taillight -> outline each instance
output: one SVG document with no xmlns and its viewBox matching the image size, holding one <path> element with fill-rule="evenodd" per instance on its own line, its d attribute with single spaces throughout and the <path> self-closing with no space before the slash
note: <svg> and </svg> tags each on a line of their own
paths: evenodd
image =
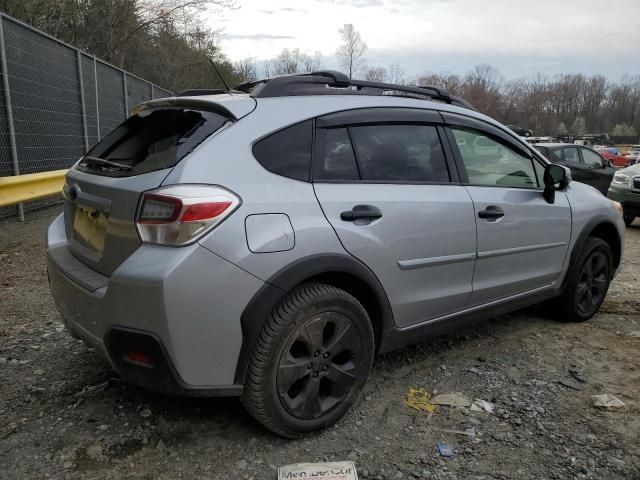
<svg viewBox="0 0 640 480">
<path fill-rule="evenodd" d="M 233 193 L 219 186 L 197 185 L 180 185 L 163 187 L 156 190 L 144 193 L 141 200 L 136 221 L 137 230 L 142 241 L 146 243 L 175 246 L 182 246 L 192 243 L 209 231 L 230 215 L 240 204 L 240 198 Z"/>
</svg>

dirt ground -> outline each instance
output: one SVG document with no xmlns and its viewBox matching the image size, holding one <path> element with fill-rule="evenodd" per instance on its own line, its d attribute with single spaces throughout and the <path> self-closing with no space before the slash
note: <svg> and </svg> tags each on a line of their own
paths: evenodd
<svg viewBox="0 0 640 480">
<path fill-rule="evenodd" d="M 164 397 L 120 382 L 105 360 L 66 333 L 48 291 L 44 257 L 45 227 L 60 209 L 56 207 L 30 214 L 22 225 L 14 220 L 0 222 L 0 479 L 132 479 L 275 479 L 277 466 L 298 462 L 344 460 L 355 461 L 361 479 L 640 479 L 640 221 L 627 230 L 625 261 L 598 316 L 585 324 L 565 324 L 550 320 L 537 308 L 504 317 L 377 358 L 361 403 L 333 428 L 302 441 L 287 441 L 273 436 L 246 414 L 237 399 L 188 399 Z M 406 390 L 413 385 L 434 393 L 460 392 L 471 399 L 483 399 L 496 405 L 492 414 L 440 406 L 432 415 L 407 408 L 404 402 Z M 591 394 L 613 394 L 627 405 L 619 410 L 603 410 L 592 407 Z M 456 449 L 454 458 L 442 458 L 435 447 L 442 440 Z"/>
</svg>

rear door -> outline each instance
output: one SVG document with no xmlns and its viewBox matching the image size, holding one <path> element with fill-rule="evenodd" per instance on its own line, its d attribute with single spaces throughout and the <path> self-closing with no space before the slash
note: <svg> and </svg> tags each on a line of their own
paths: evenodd
<svg viewBox="0 0 640 480">
<path fill-rule="evenodd" d="M 460 310 L 466 306 L 470 297 L 476 245 L 475 222 L 472 202 L 464 187 L 459 184 L 457 174 L 452 167 L 450 150 L 442 142 L 441 118 L 438 112 L 406 109 L 370 109 L 337 113 L 317 120 L 314 166 L 314 189 L 323 210 L 346 250 L 365 264 L 376 274 L 387 292 L 397 325 L 404 327 Z"/>
<path fill-rule="evenodd" d="M 448 131 L 457 156 L 459 172 L 473 201 L 477 218 L 477 260 L 473 280 L 473 292 L 470 301 L 471 305 L 479 305 L 549 286 L 557 280 L 562 270 L 571 234 L 571 211 L 565 193 L 557 192 L 555 203 L 549 205 L 542 196 L 542 180 L 544 164 L 531 156 L 529 149 L 496 127 L 470 118 L 451 114 L 443 114 L 450 127 Z M 488 145 L 493 145 L 493 150 L 489 153 Z M 480 150 L 475 145 L 484 145 Z"/>
</svg>

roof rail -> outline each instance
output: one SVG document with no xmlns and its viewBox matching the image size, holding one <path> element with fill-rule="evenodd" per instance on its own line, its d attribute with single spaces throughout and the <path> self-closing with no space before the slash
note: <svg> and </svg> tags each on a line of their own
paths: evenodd
<svg viewBox="0 0 640 480">
<path fill-rule="evenodd" d="M 407 96 L 413 98 L 427 98 L 459 106 L 465 108 L 475 110 L 473 106 L 464 100 L 451 95 L 443 89 L 432 86 L 414 86 L 350 79 L 343 73 L 331 70 L 323 70 L 304 74 L 287 75 L 247 82 L 237 86 L 234 90 L 248 93 L 257 98 L 327 94 L 332 95 L 344 94 L 349 95 L 392 95 Z"/>
</svg>

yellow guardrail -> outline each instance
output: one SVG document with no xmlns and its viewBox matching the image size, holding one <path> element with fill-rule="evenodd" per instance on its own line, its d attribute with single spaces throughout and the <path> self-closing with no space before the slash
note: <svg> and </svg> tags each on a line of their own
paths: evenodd
<svg viewBox="0 0 640 480">
<path fill-rule="evenodd" d="M 41 198 L 47 196 L 61 193 L 64 183 L 64 176 L 67 170 L 60 170 L 38 173 L 21 175 L 9 177 L 0 177 L 0 207 L 3 207 Z"/>
</svg>

